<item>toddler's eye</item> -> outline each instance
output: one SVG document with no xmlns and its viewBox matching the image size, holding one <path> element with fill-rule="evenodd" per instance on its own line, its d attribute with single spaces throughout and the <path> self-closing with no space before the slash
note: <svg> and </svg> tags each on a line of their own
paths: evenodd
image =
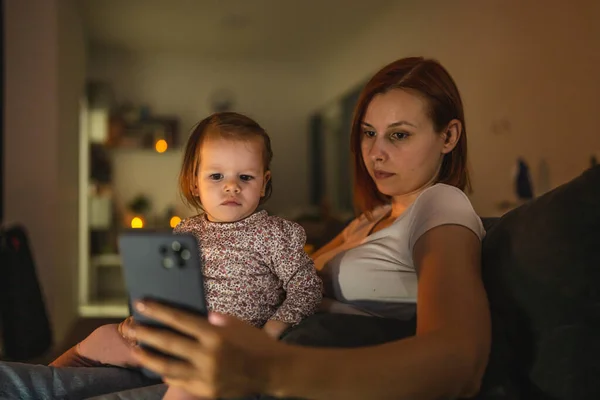
<svg viewBox="0 0 600 400">
<path fill-rule="evenodd" d="M 240 179 L 243 181 L 252 181 L 250 180 L 254 179 L 254 177 L 249 175 L 240 175 Z"/>
<path fill-rule="evenodd" d="M 223 175 L 219 173 L 216 173 L 209 175 L 209 178 L 212 180 L 219 180 L 223 178 Z"/>
</svg>

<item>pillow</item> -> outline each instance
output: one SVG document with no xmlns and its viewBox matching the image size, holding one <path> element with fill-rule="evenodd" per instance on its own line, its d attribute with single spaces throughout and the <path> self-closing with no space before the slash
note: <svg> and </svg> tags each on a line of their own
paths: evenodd
<svg viewBox="0 0 600 400">
<path fill-rule="evenodd" d="M 569 182 L 507 213 L 489 229 L 482 245 L 483 278 L 489 298 L 492 315 L 493 337 L 492 352 L 484 382 L 501 381 L 510 373 L 511 381 L 519 386 L 521 398 L 534 399 L 600 399 L 600 382 L 596 380 L 600 373 L 600 166 L 595 166 Z"/>
</svg>

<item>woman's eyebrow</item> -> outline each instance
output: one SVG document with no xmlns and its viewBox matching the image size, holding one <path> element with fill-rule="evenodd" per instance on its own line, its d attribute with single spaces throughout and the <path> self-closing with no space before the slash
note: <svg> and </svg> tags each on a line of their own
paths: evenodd
<svg viewBox="0 0 600 400">
<path fill-rule="evenodd" d="M 406 125 L 411 126 L 416 128 L 416 124 L 415 126 L 414 124 L 404 120 L 400 121 L 398 121 L 393 123 L 388 126 L 388 128 L 398 127 L 399 126 Z M 374 128 L 372 125 L 364 121 L 363 120 L 362 125 L 366 126 L 370 128 Z"/>
</svg>

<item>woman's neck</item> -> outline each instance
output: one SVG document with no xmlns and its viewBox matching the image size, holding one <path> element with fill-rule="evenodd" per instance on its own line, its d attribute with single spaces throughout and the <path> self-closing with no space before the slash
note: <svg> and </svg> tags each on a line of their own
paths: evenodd
<svg viewBox="0 0 600 400">
<path fill-rule="evenodd" d="M 396 219 L 406 211 L 414 202 L 421 193 L 428 188 L 432 186 L 435 182 L 432 182 L 412 192 L 392 197 L 392 201 L 391 204 L 392 208 L 390 218 Z"/>
<path fill-rule="evenodd" d="M 406 210 L 414 201 L 417 197 L 420 192 L 416 194 L 407 195 L 395 197 L 392 200 L 392 208 L 390 216 L 391 218 L 395 219 L 402 215 Z"/>
</svg>

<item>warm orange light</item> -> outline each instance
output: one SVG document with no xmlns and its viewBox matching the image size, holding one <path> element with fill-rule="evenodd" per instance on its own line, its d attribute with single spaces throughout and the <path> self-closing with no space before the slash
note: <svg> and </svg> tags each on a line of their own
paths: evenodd
<svg viewBox="0 0 600 400">
<path fill-rule="evenodd" d="M 173 216 L 170 220 L 170 224 L 171 228 L 175 228 L 181 221 L 181 218 L 177 216 Z"/>
<path fill-rule="evenodd" d="M 156 141 L 155 146 L 155 150 L 159 153 L 163 153 L 167 150 L 168 146 L 167 142 L 163 139 L 159 139 L 161 140 Z"/>
<path fill-rule="evenodd" d="M 140 217 L 133 217 L 131 221 L 131 228 L 137 229 L 138 228 L 143 228 L 144 224 L 144 222 L 142 218 Z"/>
</svg>

